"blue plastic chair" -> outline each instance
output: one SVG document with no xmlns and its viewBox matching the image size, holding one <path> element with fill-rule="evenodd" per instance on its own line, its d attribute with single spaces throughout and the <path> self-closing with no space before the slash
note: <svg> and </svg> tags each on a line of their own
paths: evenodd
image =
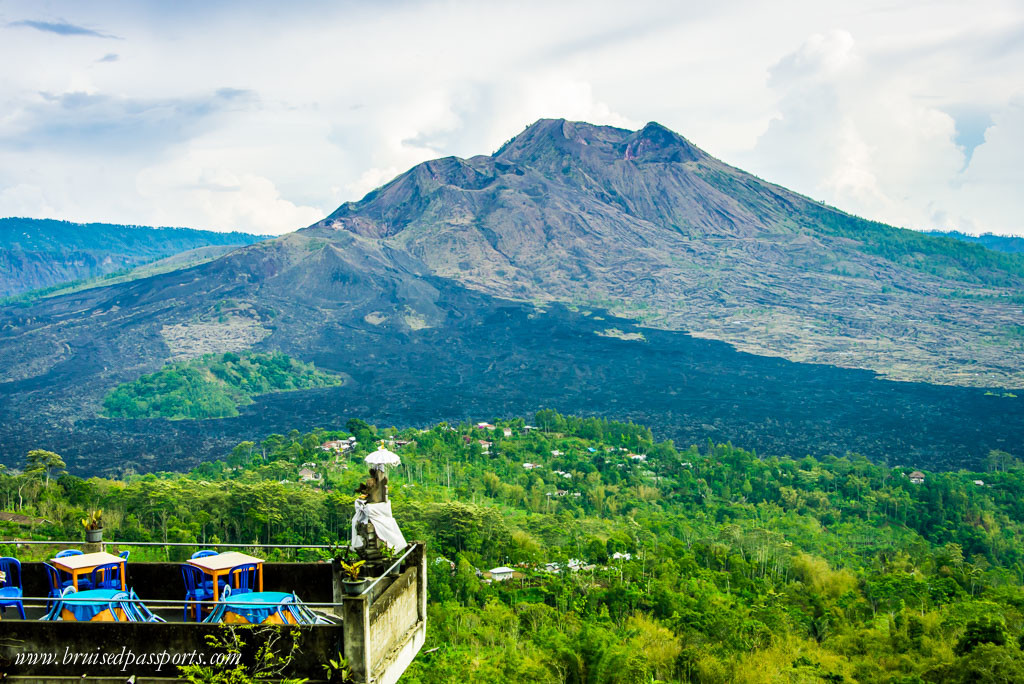
<svg viewBox="0 0 1024 684">
<path fill-rule="evenodd" d="M 130 555 L 130 550 L 126 550 L 119 553 L 119 557 L 125 560 L 126 561 L 128 560 Z"/>
<path fill-rule="evenodd" d="M 53 604 L 48 607 L 48 611 L 46 615 L 39 619 L 45 621 L 55 621 L 60 619 L 60 613 L 63 602 L 59 600 L 55 600 L 49 603 Z M 74 586 L 68 586 L 61 590 L 56 598 L 62 598 L 70 594 L 76 593 Z"/>
<path fill-rule="evenodd" d="M 62 580 L 60 572 L 54 567 L 48 563 L 43 563 L 47 576 L 49 584 L 49 589 L 48 598 L 51 599 L 61 598 L 63 589 L 70 585 L 70 580 L 66 583 Z M 53 601 L 47 601 L 46 607 L 48 614 L 52 609 L 53 605 Z"/>
<path fill-rule="evenodd" d="M 188 623 L 188 612 L 191 603 L 200 601 L 212 601 L 213 597 L 212 586 L 208 589 L 203 581 L 203 573 L 197 568 L 186 563 L 180 566 L 186 590 L 185 602 L 183 614 L 183 620 Z M 202 620 L 203 605 L 199 603 L 195 603 L 195 613 L 197 622 Z"/>
<path fill-rule="evenodd" d="M 76 549 L 68 549 L 58 552 L 54 558 L 62 558 L 72 556 L 83 555 L 83 551 Z M 71 574 L 57 569 L 60 578 L 62 587 L 66 587 L 73 584 Z M 93 588 L 91 581 L 88 577 L 79 577 L 78 585 L 80 590 L 87 590 Z"/>
<path fill-rule="evenodd" d="M 200 550 L 192 554 L 191 559 L 198 559 L 212 556 L 219 555 L 219 552 L 212 550 Z M 207 591 L 212 592 L 213 584 L 213 580 L 203 580 L 203 586 Z M 218 581 L 220 591 L 222 592 L 227 585 L 227 584 L 223 579 Z"/>
<path fill-rule="evenodd" d="M 139 602 L 139 598 L 132 588 L 127 594 L 119 594 L 114 597 L 114 601 L 120 600 L 119 605 L 126 617 L 127 621 L 136 622 L 166 622 L 164 619 L 152 613 L 144 603 Z M 116 620 L 116 612 L 112 611 L 114 614 Z"/>
<path fill-rule="evenodd" d="M 6 608 L 12 606 L 16 607 L 22 620 L 26 619 L 24 607 L 22 600 L 23 593 L 22 586 L 21 563 L 13 557 L 0 557 L 0 573 L 4 574 L 4 578 L 0 583 L 0 614 L 4 613 Z"/>
<path fill-rule="evenodd" d="M 257 564 L 243 564 L 232 568 L 227 575 L 233 588 L 232 592 L 234 595 L 250 593 L 256 590 L 257 584 Z"/>
<path fill-rule="evenodd" d="M 121 574 L 121 563 L 111 563 L 97 566 L 91 573 L 91 583 L 94 589 L 122 589 Z"/>
</svg>

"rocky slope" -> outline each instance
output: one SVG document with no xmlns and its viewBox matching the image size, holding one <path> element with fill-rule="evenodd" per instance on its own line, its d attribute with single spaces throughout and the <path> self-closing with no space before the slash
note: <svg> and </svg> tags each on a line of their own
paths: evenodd
<svg viewBox="0 0 1024 684">
<path fill-rule="evenodd" d="M 61 451 L 77 471 L 181 467 L 268 432 L 336 425 L 353 415 L 388 425 L 530 413 L 540 407 L 641 420 L 683 444 L 725 439 L 766 453 L 864 453 L 874 458 L 945 468 L 979 462 L 990 449 L 1016 450 L 1024 437 L 1024 402 L 1002 387 L 1019 385 L 1021 340 L 1002 331 L 1021 322 L 1020 257 L 860 221 L 728 167 L 656 124 L 637 132 L 542 120 L 490 157 L 428 161 L 306 230 L 241 248 L 207 263 L 0 310 L 0 462 L 17 463 L 30 447 Z M 341 387 L 260 398 L 237 418 L 188 422 L 99 419 L 100 401 L 111 388 L 177 360 L 244 349 L 277 350 L 345 376 Z M 858 366 L 902 378 L 989 385 L 991 389 L 881 380 L 870 371 L 839 367 Z"/>
<path fill-rule="evenodd" d="M 441 159 L 419 165 L 357 203 L 348 203 L 306 233 L 330 238 L 332 231 L 345 230 L 416 255 L 437 275 L 453 278 L 473 289 L 503 297 L 602 306 L 646 325 L 726 341 L 742 350 L 802 361 L 872 369 L 890 378 L 979 386 L 1024 386 L 1024 363 L 1006 347 L 1014 344 L 1005 333 L 1023 322 L 1019 299 L 1024 285 L 1024 257 L 989 252 L 981 247 L 863 221 L 766 182 L 712 158 L 680 136 L 652 122 L 637 132 L 557 120 L 543 120 L 528 128 L 492 156 Z"/>
</svg>

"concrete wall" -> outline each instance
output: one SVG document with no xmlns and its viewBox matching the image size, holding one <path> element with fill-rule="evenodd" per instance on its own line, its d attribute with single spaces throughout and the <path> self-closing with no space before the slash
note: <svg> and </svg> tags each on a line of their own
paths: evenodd
<svg viewBox="0 0 1024 684">
<path fill-rule="evenodd" d="M 287 653 L 295 641 L 300 650 L 286 670 L 287 676 L 323 679 L 324 673 L 321 664 L 336 656 L 343 649 L 343 631 L 341 626 L 265 627 L 238 627 L 232 630 L 230 626 L 177 623 L 90 623 L 3 620 L 0 629 L 0 673 L 36 681 L 66 677 L 71 678 L 118 677 L 123 683 L 131 674 L 140 677 L 176 677 L 180 673 L 174 662 L 198 662 L 199 657 L 209 660 L 226 651 L 207 642 L 208 634 L 232 643 L 236 634 L 245 645 L 242 649 L 244 662 L 253 663 L 256 648 L 273 639 L 275 653 Z M 54 663 L 18 664 L 18 652 L 42 657 L 52 653 Z M 138 663 L 139 658 L 156 658 L 156 662 Z M 76 653 L 81 659 L 79 663 L 72 662 Z M 96 659 L 90 662 L 83 659 L 87 656 Z"/>
<path fill-rule="evenodd" d="M 423 545 L 419 544 L 406 561 L 402 574 L 379 594 L 373 591 L 361 596 L 344 598 L 343 604 L 345 632 L 345 655 L 356 676 L 357 681 L 378 684 L 393 684 L 404 672 L 424 643 L 426 632 L 426 558 Z"/>
</svg>

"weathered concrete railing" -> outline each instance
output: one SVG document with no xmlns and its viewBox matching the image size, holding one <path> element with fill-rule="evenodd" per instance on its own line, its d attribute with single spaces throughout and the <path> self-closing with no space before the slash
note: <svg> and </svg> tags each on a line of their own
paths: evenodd
<svg viewBox="0 0 1024 684">
<path fill-rule="evenodd" d="M 385 588 L 381 579 L 373 583 L 360 596 L 344 597 L 342 603 L 345 628 L 344 653 L 357 681 L 378 684 L 394 684 L 407 668 L 425 641 L 427 608 L 426 554 L 422 543 L 416 543 L 401 558 L 402 573 Z"/>
</svg>

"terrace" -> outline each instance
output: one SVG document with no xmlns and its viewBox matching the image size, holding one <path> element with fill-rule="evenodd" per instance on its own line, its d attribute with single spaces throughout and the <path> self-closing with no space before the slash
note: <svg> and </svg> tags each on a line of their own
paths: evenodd
<svg viewBox="0 0 1024 684">
<path fill-rule="evenodd" d="M 126 562 L 126 586 L 136 592 L 138 599 L 129 599 L 129 605 L 142 604 L 162 622 L 42 620 L 48 613 L 50 587 L 44 561 L 22 561 L 22 581 L 26 620 L 17 619 L 17 609 L 8 608 L 0 624 L 0 676 L 23 681 L 58 681 L 83 678 L 123 682 L 133 674 L 136 681 L 175 680 L 179 664 L 211 663 L 227 650 L 210 644 L 210 636 L 239 647 L 242 663 L 253 663 L 259 649 L 266 645 L 279 655 L 293 654 L 277 675 L 324 682 L 328 676 L 323 665 L 344 655 L 355 682 L 389 684 L 397 681 L 423 645 L 426 629 L 426 564 L 423 544 L 415 541 L 357 595 L 345 594 L 339 569 L 330 562 L 262 562 L 262 591 L 295 594 L 319 624 L 234 624 L 186 621 L 181 562 Z M 187 559 L 197 544 L 120 543 L 101 545 L 142 556 L 161 546 L 167 557 L 182 556 Z M 63 548 L 83 546 L 82 542 L 44 542 L 2 541 L 26 557 L 50 558 Z M 274 548 L 293 555 L 302 549 L 324 549 L 328 547 L 273 545 L 224 545 L 206 545 L 202 548 L 266 556 Z M 246 602 L 245 594 L 203 602 L 209 610 L 233 602 Z M 87 545 L 85 551 L 99 551 L 101 544 Z"/>
</svg>

